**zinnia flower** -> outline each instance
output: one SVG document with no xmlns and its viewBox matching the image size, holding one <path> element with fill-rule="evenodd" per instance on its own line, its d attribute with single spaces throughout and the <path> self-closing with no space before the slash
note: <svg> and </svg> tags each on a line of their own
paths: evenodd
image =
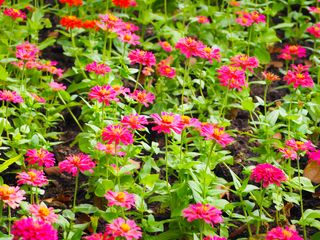
<svg viewBox="0 0 320 240">
<path fill-rule="evenodd" d="M 201 56 L 201 53 L 203 49 L 205 46 L 201 41 L 198 41 L 189 37 L 187 38 L 183 38 L 178 41 L 175 46 L 175 48 L 180 50 L 182 54 L 183 54 L 187 57 L 185 58 L 189 58 L 192 56 Z"/>
<path fill-rule="evenodd" d="M 318 23 L 317 23 L 314 25 L 307 28 L 307 32 L 314 36 L 316 38 L 320 38 L 320 22 Z"/>
<path fill-rule="evenodd" d="M 117 93 L 110 85 L 105 85 L 103 86 L 96 86 L 92 88 L 89 94 L 89 98 L 92 99 L 97 99 L 99 103 L 100 102 L 104 103 L 106 105 L 110 105 L 110 102 L 113 101 L 118 102 L 119 100 L 117 97 L 118 94 Z"/>
<path fill-rule="evenodd" d="M 46 103 L 46 100 L 43 98 L 37 95 L 38 94 L 31 93 L 32 98 L 38 102 L 41 103 Z"/>
<path fill-rule="evenodd" d="M 212 64 L 214 58 L 216 61 L 220 61 L 221 56 L 220 53 L 220 49 L 211 47 L 213 48 L 211 48 L 206 46 L 203 48 L 202 49 L 199 54 L 199 57 L 205 59 L 210 60 L 208 61 Z"/>
<path fill-rule="evenodd" d="M 280 53 L 279 58 L 286 60 L 289 60 L 306 57 L 306 49 L 303 47 L 299 45 L 286 45 L 281 51 L 281 55 Z"/>
<path fill-rule="evenodd" d="M 26 184 L 27 185 L 39 187 L 41 187 L 48 184 L 48 181 L 43 171 L 32 169 L 31 169 L 26 172 L 24 172 L 18 173 L 17 177 L 15 177 L 19 180 L 16 182 L 20 185 Z"/>
<path fill-rule="evenodd" d="M 176 72 L 175 69 L 169 66 L 165 65 L 161 66 L 158 69 L 158 70 L 160 74 L 160 76 L 164 76 L 172 79 L 173 78 L 176 76 Z"/>
<path fill-rule="evenodd" d="M 273 73 L 264 71 L 263 73 L 262 71 L 262 75 L 265 80 L 270 82 L 275 81 L 281 80 L 279 79 L 281 78 L 277 75 Z"/>
<path fill-rule="evenodd" d="M 228 240 L 226 238 L 217 236 L 208 236 L 204 238 L 202 239 L 204 240 Z"/>
<path fill-rule="evenodd" d="M 310 6 L 312 7 L 308 7 L 308 9 L 311 13 L 320 14 L 320 7 Z"/>
<path fill-rule="evenodd" d="M 277 227 L 272 229 L 267 233 L 266 240 L 303 240 L 303 238 L 298 235 L 298 232 L 288 227 L 283 228 L 279 227 Z"/>
<path fill-rule="evenodd" d="M 285 82 L 286 80 L 288 84 L 292 84 L 293 82 L 293 87 L 296 88 L 300 87 L 299 86 L 307 88 L 312 88 L 314 85 L 314 83 L 311 77 L 308 72 L 308 67 L 304 66 L 300 64 L 297 66 L 292 64 L 293 71 L 289 70 L 284 78 Z"/>
<path fill-rule="evenodd" d="M 77 28 L 81 28 L 82 26 L 82 21 L 75 16 L 64 16 L 66 17 L 62 17 L 60 21 L 60 25 L 66 27 L 67 30 Z"/>
<path fill-rule="evenodd" d="M 19 59 L 28 61 L 32 61 L 36 59 L 37 58 L 40 51 L 38 47 L 34 44 L 32 44 L 27 41 L 25 42 L 20 44 L 16 46 L 16 57 Z"/>
<path fill-rule="evenodd" d="M 36 150 L 38 149 L 29 149 L 25 155 L 28 157 L 24 160 L 30 164 L 36 164 L 39 166 L 51 167 L 54 166 L 55 162 L 54 154 L 53 154 L 46 150 L 41 148 L 42 149 Z"/>
<path fill-rule="evenodd" d="M 59 0 L 60 3 L 69 5 L 70 7 L 73 6 L 82 6 L 83 4 L 82 0 Z"/>
<path fill-rule="evenodd" d="M 125 145 L 128 145 L 133 143 L 133 135 L 125 126 L 119 125 L 109 125 L 103 129 L 102 136 L 103 141 L 105 141 L 109 144 L 114 143 L 117 145 L 121 142 L 122 143 Z"/>
<path fill-rule="evenodd" d="M 248 71 L 253 72 L 253 69 L 258 67 L 259 66 L 259 62 L 257 58 L 253 57 L 250 57 L 244 54 L 240 54 L 231 58 L 231 66 L 238 67 L 242 68 L 245 72 L 245 70 L 250 70 Z"/>
<path fill-rule="evenodd" d="M 142 104 L 146 107 L 149 107 L 149 103 L 151 103 L 152 104 L 155 98 L 154 94 L 153 94 L 149 92 L 144 91 L 146 90 L 140 91 L 142 90 L 135 90 L 134 92 L 129 95 L 129 96 L 138 102 Z"/>
<path fill-rule="evenodd" d="M 135 197 L 133 194 L 129 194 L 129 193 L 125 191 L 123 192 L 118 192 L 108 191 L 104 196 L 108 201 L 108 206 L 120 206 L 127 209 L 130 209 L 135 206 Z"/>
<path fill-rule="evenodd" d="M 121 41 L 127 43 L 131 45 L 139 45 L 140 43 L 140 37 L 137 35 L 128 31 L 121 31 L 117 33 L 119 34 L 118 35 Z"/>
<path fill-rule="evenodd" d="M 145 125 L 148 124 L 146 117 L 138 114 L 131 114 L 127 116 L 124 116 L 121 121 L 122 125 L 132 129 L 133 130 L 140 130 L 145 128 L 144 124 Z"/>
<path fill-rule="evenodd" d="M 228 89 L 233 89 L 242 90 L 243 87 L 247 87 L 247 85 L 245 77 L 245 72 L 241 69 L 237 67 L 229 66 L 222 66 L 217 70 L 218 74 L 218 76 L 221 85 L 230 88 Z"/>
<path fill-rule="evenodd" d="M 209 23 L 210 23 L 209 19 L 205 16 L 196 16 L 198 23 L 204 24 Z"/>
<path fill-rule="evenodd" d="M 13 236 L 13 240 L 20 240 L 18 239 L 27 240 L 58 240 L 58 235 L 57 230 L 56 230 L 49 224 L 45 222 L 41 221 L 35 220 L 32 218 L 23 218 L 19 220 L 14 222 L 11 233 L 14 237 Z"/>
<path fill-rule="evenodd" d="M 85 236 L 84 239 L 87 240 L 115 240 L 114 237 L 111 237 L 106 234 L 106 233 L 95 233 L 89 236 Z"/>
<path fill-rule="evenodd" d="M 66 172 L 75 176 L 80 172 L 84 172 L 87 171 L 91 173 L 93 173 L 93 169 L 95 166 L 95 162 L 93 162 L 91 158 L 88 155 L 81 153 L 77 154 L 73 154 L 68 156 L 64 161 L 60 162 L 59 163 L 59 167 L 61 172 Z"/>
<path fill-rule="evenodd" d="M 8 102 L 17 103 L 22 103 L 24 100 L 23 99 L 18 93 L 14 91 L 5 90 L 1 91 L 0 89 L 0 100 Z"/>
<path fill-rule="evenodd" d="M 289 159 L 296 160 L 298 157 L 297 152 L 291 149 L 287 148 L 279 148 L 279 152 L 282 152 L 283 153 L 283 157 L 287 159 Z"/>
<path fill-rule="evenodd" d="M 64 84 L 55 82 L 50 82 L 49 84 L 50 88 L 54 91 L 62 91 L 66 89 L 66 86 Z"/>
<path fill-rule="evenodd" d="M 183 216 L 190 222 L 191 222 L 198 219 L 205 221 L 207 223 L 212 225 L 212 227 L 216 224 L 223 222 L 222 213 L 222 211 L 209 204 L 206 204 L 199 203 L 195 204 L 190 204 L 189 207 L 183 210 Z"/>
<path fill-rule="evenodd" d="M 5 184 L 4 185 L 0 185 L 0 201 L 2 201 L 10 207 L 14 209 L 18 207 L 20 204 L 25 198 L 24 196 L 25 192 L 24 190 L 19 190 L 21 189 L 17 186 L 18 187 L 12 187 Z"/>
<path fill-rule="evenodd" d="M 8 16 L 12 18 L 14 20 L 15 20 L 20 18 L 22 20 L 26 19 L 26 15 L 23 11 L 16 9 L 10 8 L 6 8 L 3 12 L 3 14 Z"/>
<path fill-rule="evenodd" d="M 142 237 L 141 228 L 138 226 L 136 224 L 133 220 L 126 220 L 122 218 L 116 218 L 111 224 L 107 224 L 106 229 L 106 233 L 116 238 L 117 237 L 124 237 L 126 240 L 139 239 Z"/>
<path fill-rule="evenodd" d="M 172 46 L 166 41 L 160 41 L 159 44 L 162 48 L 164 51 L 168 52 L 172 52 Z"/>
<path fill-rule="evenodd" d="M 257 183 L 261 183 L 264 188 L 268 187 L 271 184 L 275 184 L 280 187 L 282 181 L 283 182 L 287 180 L 287 178 L 282 170 L 270 164 L 266 163 L 263 164 L 260 164 L 256 165 L 252 172 L 250 179 L 255 181 Z"/>
<path fill-rule="evenodd" d="M 130 63 L 133 64 L 137 64 L 135 63 L 141 64 L 141 65 L 150 67 L 156 64 L 156 59 L 153 53 L 151 52 L 141 50 L 137 49 L 136 50 L 132 50 L 128 55 L 129 60 L 130 58 Z"/>
<path fill-rule="evenodd" d="M 201 125 L 200 132 L 201 136 L 204 136 L 206 140 L 214 140 L 223 147 L 225 147 L 234 141 L 234 140 L 229 134 L 225 133 L 224 128 L 222 127 L 220 127 L 215 124 L 206 123 Z"/>
<path fill-rule="evenodd" d="M 85 70 L 89 72 L 94 72 L 95 74 L 104 76 L 107 73 L 111 71 L 111 68 L 106 64 L 102 63 L 98 64 L 98 63 L 94 61 L 94 62 L 91 63 L 86 65 Z"/>
<path fill-rule="evenodd" d="M 112 1 L 114 5 L 119 7 L 122 8 L 126 8 L 130 7 L 131 0 L 112 0 Z"/>
<path fill-rule="evenodd" d="M 300 151 L 305 152 L 314 151 L 315 149 L 315 148 L 312 142 L 308 140 L 308 141 L 303 142 L 301 141 L 297 141 L 293 139 L 289 139 L 291 140 L 287 140 L 285 143 L 286 146 L 291 148 L 295 151 Z"/>
<path fill-rule="evenodd" d="M 171 133 L 171 130 L 179 134 L 181 133 L 183 128 L 183 124 L 181 120 L 180 116 L 172 113 L 161 112 L 161 116 L 160 116 L 157 114 L 151 114 L 151 118 L 152 117 L 154 121 L 152 122 L 157 126 L 152 127 L 153 132 L 154 131 L 156 131 L 159 133 L 163 132 L 166 133 Z"/>
<path fill-rule="evenodd" d="M 116 143 L 109 144 L 105 144 L 98 142 L 96 146 L 96 149 L 100 151 L 102 151 L 108 154 L 114 155 L 116 154 L 120 156 L 125 156 L 126 153 L 124 152 L 119 151 L 121 148 L 121 146 L 114 144 Z"/>
<path fill-rule="evenodd" d="M 58 215 L 54 213 L 54 208 L 50 207 L 49 208 L 43 203 L 39 205 L 35 204 L 29 206 L 29 211 L 33 218 L 34 218 L 39 221 L 45 222 L 49 224 L 52 224 L 56 222 L 58 218 Z"/>
<path fill-rule="evenodd" d="M 320 166 L 320 150 L 315 151 L 306 153 L 308 154 L 309 162 L 313 162 L 311 161 L 317 162 Z"/>
<path fill-rule="evenodd" d="M 190 118 L 189 116 L 181 116 L 181 121 L 183 125 L 183 128 L 192 127 L 197 128 L 197 129 L 201 127 L 201 123 L 198 119 L 194 118 Z"/>
</svg>

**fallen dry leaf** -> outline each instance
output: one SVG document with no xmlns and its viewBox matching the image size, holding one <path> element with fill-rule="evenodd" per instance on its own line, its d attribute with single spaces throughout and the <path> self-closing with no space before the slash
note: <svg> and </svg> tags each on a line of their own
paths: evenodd
<svg viewBox="0 0 320 240">
<path fill-rule="evenodd" d="M 304 177 L 308 178 L 313 182 L 317 184 L 319 184 L 320 182 L 320 166 L 317 162 L 311 161 L 311 163 L 310 161 L 306 167 L 305 166 L 304 173 Z"/>
</svg>

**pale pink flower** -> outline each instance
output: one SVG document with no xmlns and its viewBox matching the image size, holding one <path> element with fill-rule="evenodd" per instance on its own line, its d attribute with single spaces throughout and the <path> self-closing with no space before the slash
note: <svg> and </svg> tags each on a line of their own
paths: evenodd
<svg viewBox="0 0 320 240">
<path fill-rule="evenodd" d="M 179 134 L 182 132 L 183 127 L 184 127 L 180 116 L 172 113 L 161 112 L 161 116 L 160 116 L 157 114 L 151 114 L 151 118 L 152 117 L 154 121 L 151 123 L 153 123 L 157 126 L 152 127 L 153 132 L 154 131 L 156 131 L 159 133 L 163 132 L 166 133 L 171 133 L 171 130 Z"/>
<path fill-rule="evenodd" d="M 219 126 L 215 124 L 205 123 L 201 125 L 200 132 L 201 136 L 204 136 L 206 140 L 214 140 L 220 145 L 223 147 L 225 147 L 234 141 L 234 140 L 229 134 L 225 133 L 225 131 L 223 127 L 219 127 Z"/>
<path fill-rule="evenodd" d="M 123 143 L 124 145 L 128 145 L 133 143 L 133 136 L 132 132 L 128 130 L 125 126 L 119 125 L 110 125 L 106 127 L 105 127 L 102 132 L 102 140 L 107 142 L 108 144 L 115 143 L 117 146 L 120 142 Z"/>
<path fill-rule="evenodd" d="M 140 43 L 140 37 L 137 35 L 131 32 L 127 31 L 120 31 L 122 32 L 118 32 L 118 36 L 122 42 L 127 43 L 131 45 L 139 45 Z"/>
<path fill-rule="evenodd" d="M 54 154 L 53 154 L 46 150 L 41 148 L 42 149 L 36 150 L 38 149 L 29 149 L 25 155 L 27 158 L 24 160 L 30 164 L 36 164 L 39 166 L 51 167 L 54 166 L 55 162 Z"/>
<path fill-rule="evenodd" d="M 55 82 L 50 82 L 49 84 L 50 88 L 54 91 L 61 91 L 66 89 L 66 86 L 64 84 Z"/>
<path fill-rule="evenodd" d="M 151 68 L 153 67 L 144 67 L 142 71 L 142 74 L 145 76 L 151 76 L 151 74 L 155 71 Z"/>
<path fill-rule="evenodd" d="M 209 60 L 209 61 L 212 65 L 213 59 L 214 59 L 219 62 L 220 62 L 221 55 L 220 54 L 220 49 L 211 47 L 213 48 L 211 48 L 206 46 L 203 48 L 202 49 L 200 53 L 199 52 L 199 57 L 205 59 Z"/>
<path fill-rule="evenodd" d="M 196 16 L 198 23 L 205 24 L 210 23 L 210 20 L 205 16 Z"/>
<path fill-rule="evenodd" d="M 32 186 L 41 187 L 48 184 L 48 181 L 43 171 L 34 169 L 31 169 L 26 172 L 22 172 L 17 174 L 16 178 L 18 179 L 17 181 L 18 185 L 22 185 L 24 184 Z"/>
<path fill-rule="evenodd" d="M 58 218 L 58 215 L 54 213 L 54 208 L 50 207 L 49 208 L 44 204 L 43 203 L 39 205 L 35 204 L 29 206 L 29 211 L 32 217 L 39 221 L 42 221 L 47 223 L 52 224 L 56 222 Z"/>
<path fill-rule="evenodd" d="M 145 116 L 137 114 L 131 114 L 127 116 L 124 116 L 121 121 L 122 125 L 128 127 L 129 129 L 136 130 L 140 130 L 145 129 L 145 126 L 143 126 L 148 124 L 148 122 Z"/>
<path fill-rule="evenodd" d="M 109 14 L 103 14 L 105 15 L 100 14 L 99 17 L 100 21 L 97 21 L 96 25 L 101 29 L 104 31 L 112 32 L 116 32 L 119 28 L 120 25 L 120 28 L 122 24 L 122 20 L 112 14 L 108 13 Z"/>
<path fill-rule="evenodd" d="M 32 98 L 38 102 L 41 103 L 46 103 L 46 100 L 43 98 L 37 95 L 38 94 L 31 93 Z"/>
<path fill-rule="evenodd" d="M 286 146 L 291 148 L 295 151 L 300 151 L 305 152 L 314 151 L 315 149 L 314 144 L 310 141 L 309 140 L 304 142 L 300 141 L 296 141 L 295 139 L 289 139 L 291 140 L 287 140 L 285 143 Z"/>
<path fill-rule="evenodd" d="M 117 96 L 118 95 L 123 94 L 121 95 L 126 96 L 129 92 L 130 94 L 130 89 L 128 88 L 126 88 L 122 86 L 118 85 L 115 85 L 111 87 L 116 91 Z"/>
<path fill-rule="evenodd" d="M 107 224 L 106 229 L 106 233 L 112 236 L 113 237 L 123 237 L 127 240 L 139 239 L 142 237 L 141 228 L 138 226 L 136 224 L 133 220 L 126 220 L 122 218 L 116 218 L 111 224 Z"/>
<path fill-rule="evenodd" d="M 61 172 L 66 172 L 75 176 L 80 172 L 84 173 L 86 171 L 93 173 L 93 169 L 95 166 L 96 165 L 88 155 L 81 153 L 77 154 L 73 154 L 68 156 L 64 161 L 60 162 L 59 163 L 59 167 Z"/>
<path fill-rule="evenodd" d="M 181 121 L 183 125 L 183 128 L 192 127 L 196 128 L 197 129 L 201 127 L 201 123 L 198 119 L 194 118 L 190 118 L 189 116 L 181 116 Z"/>
<path fill-rule="evenodd" d="M 124 152 L 119 151 L 121 148 L 121 146 L 114 144 L 116 143 L 109 144 L 105 144 L 98 142 L 96 146 L 96 149 L 100 151 L 102 151 L 108 154 L 114 155 L 116 154 L 120 156 L 124 156 L 127 154 Z"/>
<path fill-rule="evenodd" d="M 202 239 L 204 240 L 228 240 L 226 238 L 217 236 L 206 236 L 206 237 Z"/>
<path fill-rule="evenodd" d="M 172 50 L 173 50 L 171 45 L 166 41 L 160 41 L 159 44 L 162 48 L 164 51 L 168 52 L 172 52 Z"/>
<path fill-rule="evenodd" d="M 0 201 L 2 201 L 10 207 L 14 209 L 18 207 L 19 207 L 20 203 L 25 199 L 24 194 L 25 196 L 25 191 L 20 189 L 17 185 L 17 187 L 12 187 L 5 184 L 4 185 L 0 185 Z"/>
<path fill-rule="evenodd" d="M 281 182 L 286 182 L 287 178 L 282 170 L 270 164 L 266 163 L 262 164 L 260 164 L 256 165 L 251 174 L 250 179 L 256 182 L 257 183 L 261 183 L 264 188 L 268 187 L 271 184 L 276 184 L 277 186 L 281 186 Z"/>
<path fill-rule="evenodd" d="M 310 6 L 312 7 L 308 7 L 308 10 L 313 13 L 318 14 L 320 14 L 320 7 Z"/>
<path fill-rule="evenodd" d="M 123 192 L 118 192 L 108 191 L 104 196 L 108 201 L 108 206 L 120 206 L 127 209 L 128 210 L 135 206 L 135 198 L 134 194 L 131 194 L 125 191 Z"/>
<path fill-rule="evenodd" d="M 155 98 L 154 94 L 150 93 L 151 92 L 147 92 L 144 90 L 136 90 L 128 96 L 132 97 L 131 98 L 144 105 L 145 107 L 149 107 L 149 103 L 152 104 Z"/>
<path fill-rule="evenodd" d="M 289 159 L 296 160 L 298 157 L 297 152 L 294 150 L 287 148 L 279 148 L 278 150 L 283 153 L 283 157 L 287 159 Z"/>
</svg>

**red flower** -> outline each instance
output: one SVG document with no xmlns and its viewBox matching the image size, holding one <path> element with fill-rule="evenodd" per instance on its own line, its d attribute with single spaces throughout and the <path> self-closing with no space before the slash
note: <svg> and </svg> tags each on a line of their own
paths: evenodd
<svg viewBox="0 0 320 240">
<path fill-rule="evenodd" d="M 293 82 L 293 87 L 296 88 L 300 87 L 299 86 L 307 88 L 312 88 L 314 85 L 314 83 L 311 77 L 308 72 L 308 67 L 304 66 L 300 64 L 297 66 L 292 64 L 293 71 L 289 70 L 288 70 L 287 74 L 284 78 L 285 82 L 286 80 L 288 84 L 292 84 Z"/>
<path fill-rule="evenodd" d="M 64 4 L 68 4 L 70 6 L 82 6 L 83 4 L 82 0 L 59 0 L 60 3 Z"/>
<path fill-rule="evenodd" d="M 114 5 L 119 7 L 122 8 L 126 8 L 130 7 L 131 0 L 112 0 L 112 1 Z"/>
<path fill-rule="evenodd" d="M 264 188 L 268 187 L 271 184 L 275 184 L 280 187 L 282 181 L 283 182 L 287 180 L 287 178 L 282 170 L 270 164 L 266 163 L 264 164 L 258 164 L 252 171 L 252 175 L 251 173 L 250 179 L 255 181 L 257 183 L 261 183 Z"/>
<path fill-rule="evenodd" d="M 66 27 L 66 29 L 80 28 L 82 27 L 82 21 L 75 16 L 66 16 L 61 18 L 60 23 L 62 26 Z"/>
</svg>

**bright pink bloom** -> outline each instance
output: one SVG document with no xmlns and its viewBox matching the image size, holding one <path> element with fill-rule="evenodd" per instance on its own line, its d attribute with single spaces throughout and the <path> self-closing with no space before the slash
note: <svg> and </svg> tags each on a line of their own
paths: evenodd
<svg viewBox="0 0 320 240">
<path fill-rule="evenodd" d="M 59 167 L 61 172 L 66 172 L 75 176 L 80 172 L 84 173 L 83 172 L 87 171 L 91 173 L 93 173 L 93 169 L 95 166 L 96 165 L 88 155 L 81 153 L 75 155 L 73 154 L 68 156 L 64 161 L 60 162 L 59 163 Z"/>
<path fill-rule="evenodd" d="M 308 141 L 303 142 L 301 141 L 297 141 L 293 139 L 292 139 L 285 141 L 285 145 L 291 148 L 295 151 L 300 151 L 305 152 L 314 151 L 315 149 L 315 148 L 312 142 L 308 140 Z"/>
<path fill-rule="evenodd" d="M 110 85 L 105 85 L 103 86 L 96 86 L 92 88 L 89 94 L 89 98 L 92 99 L 97 99 L 99 103 L 100 102 L 104 103 L 106 105 L 110 105 L 110 102 L 113 101 L 118 102 L 119 100 L 117 97 L 118 94 L 117 93 Z"/>
<path fill-rule="evenodd" d="M 175 46 L 176 49 L 180 49 L 181 53 L 185 55 L 187 57 L 185 58 L 190 58 L 192 56 L 201 56 L 201 54 L 203 50 L 205 47 L 205 45 L 200 41 L 195 40 L 189 37 L 187 38 L 183 38 L 178 41 Z"/>
<path fill-rule="evenodd" d="M 19 220 L 14 222 L 11 233 L 14 235 L 13 240 L 58 240 L 58 232 L 49 224 L 42 221 L 35 220 L 32 218 L 23 218 Z"/>
<path fill-rule="evenodd" d="M 285 81 L 289 84 L 293 84 L 294 89 L 295 88 L 298 88 L 299 86 L 307 88 L 312 88 L 314 85 L 314 83 L 308 71 L 308 67 L 304 66 L 300 64 L 297 66 L 292 64 L 293 71 L 289 70 L 284 78 Z"/>
<path fill-rule="evenodd" d="M 122 32 L 118 32 L 118 35 L 121 41 L 125 43 L 127 43 L 131 45 L 139 45 L 140 43 L 140 37 L 137 35 L 128 31 L 120 31 Z"/>
<path fill-rule="evenodd" d="M 139 239 L 142 237 L 141 228 L 138 226 L 136 224 L 133 220 L 126 220 L 122 218 L 116 218 L 111 224 L 107 224 L 106 229 L 106 233 L 112 236 L 113 237 L 123 237 L 127 240 Z"/>
<path fill-rule="evenodd" d="M 249 13 L 250 12 L 239 11 L 241 12 L 237 12 L 237 13 L 239 16 L 236 20 L 237 23 L 243 26 L 249 27 L 250 26 L 255 23 L 257 24 L 260 23 L 265 23 L 265 17 L 264 15 L 257 12 L 253 12 Z"/>
<path fill-rule="evenodd" d="M 151 114 L 151 118 L 152 117 L 154 121 L 152 122 L 157 126 L 152 127 L 153 132 L 154 131 L 156 131 L 159 133 L 163 132 L 166 133 L 171 133 L 171 130 L 179 134 L 182 132 L 183 127 L 184 127 L 182 122 L 180 116 L 172 113 L 161 112 L 161 116 L 160 116 L 157 114 Z"/>
<path fill-rule="evenodd" d="M 279 148 L 278 150 L 283 153 L 283 157 L 287 159 L 296 160 L 298 157 L 297 152 L 294 150 L 287 148 Z"/>
<path fill-rule="evenodd" d="M 24 184 L 32 186 L 41 187 L 48 184 L 48 181 L 43 171 L 32 169 L 28 170 L 30 171 L 18 173 L 16 177 L 18 180 L 17 182 L 19 186 Z"/>
<path fill-rule="evenodd" d="M 10 8 L 6 8 L 3 12 L 3 14 L 8 16 L 15 20 L 19 18 L 22 20 L 26 19 L 26 15 L 23 11 L 16 9 Z"/>
<path fill-rule="evenodd" d="M 307 32 L 314 36 L 316 38 L 320 38 L 320 22 L 318 23 L 317 23 L 314 25 L 307 28 Z"/>
<path fill-rule="evenodd" d="M 105 141 L 109 144 L 114 143 L 117 145 L 121 142 L 122 143 L 125 145 L 128 145 L 133 143 L 134 139 L 133 140 L 133 135 L 125 126 L 119 125 L 109 125 L 103 129 L 102 136 L 103 141 Z"/>
<path fill-rule="evenodd" d="M 22 103 L 24 100 L 23 99 L 18 93 L 14 91 L 5 90 L 1 91 L 0 89 L 0 100 L 8 102 L 17 103 Z"/>
<path fill-rule="evenodd" d="M 141 64 L 141 65 L 150 67 L 156 64 L 156 59 L 153 53 L 151 52 L 141 50 L 137 49 L 136 50 L 132 50 L 128 55 L 131 64 Z"/>
<path fill-rule="evenodd" d="M 164 76 L 172 79 L 173 78 L 176 76 L 176 72 L 175 69 L 169 66 L 165 65 L 161 66 L 158 69 L 160 76 Z"/>
<path fill-rule="evenodd" d="M 33 61 L 38 58 L 38 55 L 40 51 L 38 47 L 34 44 L 32 44 L 27 41 L 25 42 L 20 44 L 16 46 L 16 57 L 19 59 L 29 61 Z"/>
<path fill-rule="evenodd" d="M 94 72 L 95 74 L 104 76 L 107 73 L 111 71 L 111 68 L 106 64 L 102 63 L 98 64 L 98 63 L 94 61 L 94 62 L 91 63 L 86 65 L 85 70 L 89 72 Z"/>
<path fill-rule="evenodd" d="M 205 16 L 196 16 L 198 23 L 204 24 L 209 23 L 210 23 L 210 20 Z"/>
<path fill-rule="evenodd" d="M 38 149 L 29 149 L 25 155 L 27 158 L 24 160 L 30 164 L 36 164 L 39 166 L 51 167 L 54 166 L 55 162 L 54 154 L 53 154 L 46 150 L 41 148 L 42 149 L 36 150 Z"/>
<path fill-rule="evenodd" d="M 314 161 L 317 162 L 320 166 L 320 150 L 316 150 L 318 151 L 308 152 L 309 163 L 310 162 Z"/>
<path fill-rule="evenodd" d="M 230 89 L 235 89 L 242 90 L 242 88 L 247 87 L 246 77 L 245 76 L 245 72 L 241 69 L 237 67 L 229 66 L 222 66 L 217 70 L 218 74 L 218 76 L 221 85 L 229 88 Z"/>
<path fill-rule="evenodd" d="M 118 85 L 115 85 L 111 87 L 116 91 L 117 96 L 118 95 L 119 95 L 121 94 L 125 96 L 128 94 L 126 93 L 130 93 L 130 89 L 128 88 L 126 88 L 122 86 Z"/>
<path fill-rule="evenodd" d="M 96 149 L 100 151 L 102 151 L 108 154 L 114 155 L 116 154 L 120 156 L 125 156 L 126 153 L 124 152 L 119 151 L 121 148 L 122 147 L 113 143 L 111 144 L 105 144 L 98 142 L 96 146 Z"/>
<path fill-rule="evenodd" d="M 225 133 L 224 128 L 222 127 L 216 126 L 218 125 L 207 123 L 203 123 L 200 129 L 200 132 L 201 136 L 204 136 L 206 140 L 214 140 L 223 147 L 225 147 L 234 141 L 234 140 L 229 134 Z"/>
<path fill-rule="evenodd" d="M 208 236 L 204 238 L 202 239 L 204 240 L 228 240 L 226 238 L 217 236 Z"/>
<path fill-rule="evenodd" d="M 108 206 L 120 206 L 127 209 L 132 209 L 130 208 L 135 207 L 135 198 L 134 194 L 130 194 L 127 192 L 126 191 L 122 192 L 116 192 L 108 191 L 104 196 L 108 201 Z"/>
<path fill-rule="evenodd" d="M 127 8 L 131 6 L 131 0 L 112 0 L 112 1 L 114 5 L 119 7 L 122 8 Z"/>
<path fill-rule="evenodd" d="M 220 54 L 220 49 L 216 48 L 212 48 L 205 46 L 201 51 L 199 55 L 199 57 L 205 59 L 209 60 L 209 61 L 212 65 L 213 59 L 214 59 L 220 62 L 221 55 Z"/>
<path fill-rule="evenodd" d="M 190 118 L 189 116 L 181 116 L 181 121 L 183 125 L 183 128 L 192 127 L 197 128 L 195 129 L 199 129 L 201 127 L 201 123 L 198 119 L 194 118 Z"/>
<path fill-rule="evenodd" d="M 100 21 L 99 21 L 95 24 L 101 29 L 104 31 L 113 32 L 117 32 L 115 31 L 119 30 L 119 26 L 121 26 L 123 21 L 117 17 L 109 13 L 110 14 L 106 14 L 102 15 L 102 14 L 99 15 Z"/>
<path fill-rule="evenodd" d="M 52 224 L 56 222 L 58 218 L 58 215 L 54 213 L 54 208 L 50 207 L 49 208 L 44 204 L 36 205 L 38 204 L 34 204 L 29 206 L 29 211 L 33 218 L 37 219 L 36 220 L 45 222 L 49 224 Z"/>
<path fill-rule="evenodd" d="M 312 7 L 308 7 L 308 9 L 311 13 L 320 14 L 320 7 L 310 6 Z"/>
<path fill-rule="evenodd" d="M 19 190 L 21 189 L 17 186 L 18 187 L 12 187 L 5 184 L 4 185 L 0 185 L 0 201 L 2 201 L 10 207 L 14 209 L 18 207 L 19 207 L 20 203 L 26 198 L 24 197 L 25 191 L 23 190 Z"/>
<path fill-rule="evenodd" d="M 159 44 L 162 48 L 164 51 L 168 52 L 172 52 L 172 50 L 173 50 L 171 45 L 166 41 L 160 41 Z"/>
<path fill-rule="evenodd" d="M 266 163 L 263 164 L 260 164 L 256 165 L 252 172 L 250 179 L 255 181 L 257 183 L 261 183 L 264 188 L 268 187 L 271 184 L 275 184 L 280 187 L 282 181 L 283 182 L 287 180 L 287 178 L 282 170 L 270 164 Z"/>
<path fill-rule="evenodd" d="M 122 22 L 118 24 L 122 26 L 120 26 L 116 29 L 118 29 L 118 32 L 131 32 L 131 33 L 135 32 L 139 30 L 139 27 L 136 25 L 132 23 L 123 21 Z"/>
<path fill-rule="evenodd" d="M 245 72 L 245 70 L 249 70 L 249 71 L 253 72 L 253 69 L 258 67 L 259 66 L 259 62 L 257 58 L 253 57 L 250 57 L 244 54 L 240 54 L 231 58 L 231 66 L 238 67 L 242 68 Z"/>
<path fill-rule="evenodd" d="M 129 96 L 138 102 L 142 104 L 146 107 L 149 107 L 149 103 L 152 104 L 155 98 L 154 94 L 150 93 L 151 92 L 147 92 L 144 90 L 135 90 L 134 92 L 129 95 Z"/>
<path fill-rule="evenodd" d="M 111 237 L 109 236 L 105 233 L 97 233 L 93 234 L 89 236 L 84 237 L 85 240 L 115 240 L 114 237 Z"/>
<path fill-rule="evenodd" d="M 122 125 L 128 127 L 129 129 L 136 130 L 141 130 L 145 128 L 145 126 L 143 126 L 148 124 L 148 122 L 145 116 L 136 114 L 131 114 L 127 116 L 124 116 L 121 121 Z"/>
<path fill-rule="evenodd" d="M 299 236 L 298 232 L 288 227 L 283 228 L 279 227 L 277 227 L 272 229 L 267 233 L 266 240 L 303 240 L 303 238 Z"/>
<path fill-rule="evenodd" d="M 206 222 L 207 223 L 212 225 L 212 227 L 216 224 L 223 222 L 222 213 L 222 211 L 218 209 L 211 205 L 207 204 L 198 203 L 196 204 L 190 204 L 189 207 L 183 210 L 183 216 L 190 222 L 194 221 L 195 220 L 200 219 Z"/>
<path fill-rule="evenodd" d="M 286 45 L 281 51 L 281 55 L 280 53 L 279 58 L 286 60 L 289 60 L 306 57 L 306 49 L 303 47 L 299 45 Z"/>
<path fill-rule="evenodd" d="M 46 103 L 46 100 L 43 98 L 37 95 L 38 94 L 31 93 L 32 98 L 38 102 L 41 103 Z"/>
<path fill-rule="evenodd" d="M 54 91 L 61 91 L 66 89 L 66 86 L 64 84 L 55 82 L 50 82 L 49 84 L 50 88 Z"/>
</svg>

